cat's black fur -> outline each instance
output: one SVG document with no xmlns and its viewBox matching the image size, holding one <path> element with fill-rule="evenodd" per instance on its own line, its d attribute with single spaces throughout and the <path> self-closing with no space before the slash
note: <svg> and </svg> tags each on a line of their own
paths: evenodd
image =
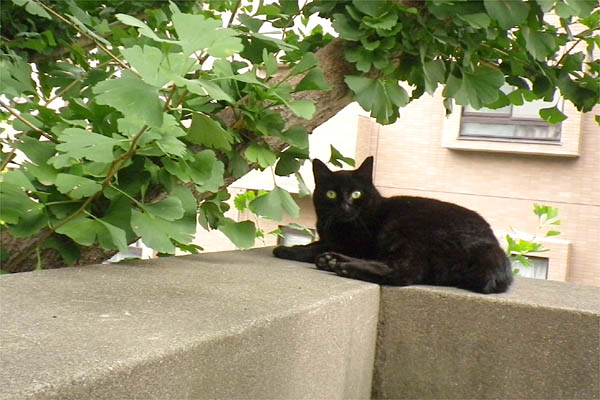
<svg viewBox="0 0 600 400">
<path fill-rule="evenodd" d="M 488 224 L 479 214 L 457 205 L 427 198 L 402 196 L 387 198 L 381 196 L 373 185 L 372 176 L 373 158 L 369 156 L 357 170 L 332 172 L 320 160 L 314 160 L 313 167 L 316 185 L 313 200 L 317 216 L 317 229 L 320 239 L 312 244 L 288 247 L 280 246 L 272 251 L 276 257 L 305 262 L 315 263 L 319 269 L 331 271 L 343 276 L 383 284 L 400 286 L 423 284 L 453 286 L 481 293 L 498 293 L 506 291 L 512 282 L 512 274 L 510 264 Z M 327 191 L 335 191 L 335 199 L 328 198 Z M 352 193 L 358 191 L 362 194 L 357 198 L 353 198 Z"/>
</svg>

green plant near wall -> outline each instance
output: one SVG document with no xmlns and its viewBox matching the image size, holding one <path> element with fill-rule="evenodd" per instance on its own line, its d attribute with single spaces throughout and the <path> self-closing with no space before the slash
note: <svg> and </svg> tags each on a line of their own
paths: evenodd
<svg viewBox="0 0 600 400">
<path fill-rule="evenodd" d="M 198 222 L 207 229 L 218 229 L 244 249 L 263 234 L 253 221 L 236 222 L 226 216 L 229 205 L 228 185 L 251 170 L 271 169 L 278 175 L 295 175 L 303 186 L 297 170 L 309 157 L 308 134 L 355 99 L 382 125 L 396 121 L 403 106 L 440 86 L 447 110 L 454 104 L 493 107 L 551 98 L 558 93 L 585 113 L 598 103 L 600 61 L 589 56 L 600 47 L 600 10 L 595 0 L 485 0 L 311 1 L 281 0 L 277 2 L 230 0 L 189 1 L 57 0 L 2 0 L 0 18 L 0 116 L 17 134 L 2 133 L 0 200 L 1 268 L 10 271 L 101 262 L 139 238 L 159 252 L 172 255 L 176 249 L 198 250 L 190 244 Z M 247 207 L 261 217 L 297 216 L 298 208 L 288 191 L 276 186 L 272 192 L 258 194 Z M 331 22 L 339 37 L 335 38 L 319 26 L 308 28 L 315 15 Z M 553 124 L 567 117 L 553 106 L 539 115 Z M 348 160 L 332 147 L 332 163 Z M 516 89 L 507 95 L 499 89 L 507 82 Z M 547 22 L 546 13 L 557 14 L 558 24 Z"/>
<path fill-rule="evenodd" d="M 534 202 L 533 211 L 538 218 L 538 225 L 537 232 L 526 239 L 513 237 L 510 233 L 506 235 L 507 244 L 506 252 L 513 265 L 513 274 L 518 275 L 520 271 L 519 265 L 522 267 L 529 268 L 533 267 L 529 257 L 538 253 L 550 251 L 539 242 L 539 238 L 545 238 L 560 235 L 560 231 L 555 229 L 562 223 L 558 216 L 559 211 L 558 208 L 546 205 L 540 205 Z"/>
</svg>

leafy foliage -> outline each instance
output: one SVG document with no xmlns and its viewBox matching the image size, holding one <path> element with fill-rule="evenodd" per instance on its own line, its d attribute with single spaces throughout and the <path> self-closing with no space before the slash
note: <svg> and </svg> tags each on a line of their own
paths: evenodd
<svg viewBox="0 0 600 400">
<path fill-rule="evenodd" d="M 534 202 L 533 212 L 538 218 L 538 226 L 537 233 L 533 235 L 528 235 L 527 239 L 522 237 L 518 238 L 514 237 L 509 234 L 506 235 L 507 245 L 506 252 L 513 264 L 513 273 L 518 274 L 520 269 L 514 265 L 519 264 L 524 267 L 532 267 L 532 263 L 527 257 L 533 253 L 539 253 L 549 251 L 538 240 L 538 236 L 549 237 L 560 235 L 560 232 L 555 229 L 561 224 L 558 214 L 559 210 L 554 207 L 546 205 L 540 205 Z"/>
<path fill-rule="evenodd" d="M 598 65 L 590 55 L 600 47 L 599 27 L 600 9 L 596 1 L 549 1 L 493 0 L 475 1 L 453 0 L 432 0 L 419 4 L 376 0 L 368 1 L 330 2 L 324 0 L 311 3 L 309 9 L 333 19 L 333 24 L 341 37 L 349 42 L 345 57 L 367 76 L 349 76 L 346 80 L 362 107 L 381 123 L 392 123 L 398 118 L 398 108 L 426 92 L 432 94 L 440 83 L 444 86 L 445 105 L 449 113 L 452 109 L 452 100 L 461 105 L 470 105 L 475 108 L 503 106 L 515 101 L 498 90 L 506 83 L 519 82 L 518 89 L 527 93 L 530 99 L 551 99 L 557 89 L 582 112 L 590 111 L 599 101 Z M 575 44 L 586 44 L 588 70 L 580 68 L 586 56 Z M 413 90 L 409 98 L 397 84 L 400 80 Z M 552 123 L 560 122 L 560 118 L 548 116 L 546 111 L 545 119 Z M 575 33 L 570 27 L 579 22 L 584 28 Z M 546 13 L 556 13 L 557 21 L 550 22 L 554 18 Z"/>
<path fill-rule="evenodd" d="M 189 1 L 107 0 L 99 1 L 15 0 L 3 2 L 0 25 L 3 40 L 0 49 L 0 115 L 17 133 L 13 136 L 2 134 L 0 201 L 1 229 L 18 238 L 29 238 L 29 245 L 14 253 L 1 249 L 3 264 L 12 269 L 36 250 L 51 248 L 61 253 L 66 264 L 73 264 L 89 245 L 115 251 L 140 238 L 161 253 L 196 250 L 191 244 L 197 221 L 207 229 L 219 229 L 241 248 L 249 247 L 263 234 L 252 220 L 238 223 L 224 216 L 229 207 L 227 185 L 251 169 L 273 168 L 277 175 L 296 175 L 303 192 L 307 190 L 297 171 L 308 157 L 308 131 L 299 121 L 308 121 L 320 111 L 305 93 L 333 89 L 314 53 L 334 39 L 320 28 L 306 29 L 312 15 L 331 20 L 345 46 L 345 59 L 357 70 L 344 78 L 357 101 L 381 123 L 393 123 L 399 116 L 399 108 L 442 85 L 448 111 L 454 102 L 475 107 L 500 107 L 511 102 L 552 98 L 557 90 L 583 112 L 598 104 L 600 62 L 588 58 L 575 44 L 585 45 L 590 54 L 600 46 L 599 30 L 600 12 L 592 0 L 491 1 L 433 0 L 422 2 L 313 0 L 299 8 L 295 0 L 251 6 L 242 1 Z M 234 202 L 255 214 L 274 219 L 299 213 L 291 194 L 276 186 L 273 191 Z M 556 124 L 566 118 L 557 108 L 549 108 L 540 113 L 545 120 Z M 332 147 L 332 164 L 353 163 Z M 518 95 L 504 94 L 498 89 L 506 82 L 518 89 Z M 557 24 L 547 23 L 547 11 L 557 14 Z M 277 35 L 263 33 L 263 26 L 279 31 Z M 289 127 L 285 115 L 298 116 Z M 571 28 L 577 23 L 584 27 L 580 32 Z M 17 152 L 26 158 L 16 162 Z"/>
</svg>

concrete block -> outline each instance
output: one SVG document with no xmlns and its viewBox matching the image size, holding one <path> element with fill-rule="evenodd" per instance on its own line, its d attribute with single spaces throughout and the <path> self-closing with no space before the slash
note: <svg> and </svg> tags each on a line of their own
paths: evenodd
<svg viewBox="0 0 600 400">
<path fill-rule="evenodd" d="M 377 285 L 345 279 L 317 270 L 309 265 L 276 259 L 266 249 L 242 252 L 212 253 L 123 264 L 40 271 L 0 277 L 0 399 L 90 399 L 141 398 L 145 399 L 264 398 L 370 398 L 380 291 Z"/>
<path fill-rule="evenodd" d="M 600 290 L 596 287 L 589 287 L 557 282 L 518 278 L 508 293 L 484 296 L 456 289 L 419 286 L 403 288 L 382 287 L 380 324 L 376 359 L 373 398 L 401 399 L 600 399 Z"/>
</svg>

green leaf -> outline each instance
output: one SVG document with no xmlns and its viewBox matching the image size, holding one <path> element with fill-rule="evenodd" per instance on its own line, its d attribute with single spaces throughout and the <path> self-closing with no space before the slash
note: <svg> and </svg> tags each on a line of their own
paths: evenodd
<svg viewBox="0 0 600 400">
<path fill-rule="evenodd" d="M 222 21 L 217 19 L 207 18 L 201 15 L 183 14 L 184 13 L 176 14 L 172 17 L 174 26 L 180 40 L 179 42 L 183 49 L 185 55 L 189 55 L 199 50 L 205 51 L 214 58 L 225 58 L 242 51 L 244 47 L 240 39 L 236 37 L 236 32 L 232 29 L 226 28 L 222 28 Z"/>
<path fill-rule="evenodd" d="M 292 68 L 291 72 L 291 76 L 292 76 L 304 73 L 318 65 L 318 61 L 315 54 L 311 52 L 306 52 L 303 56 L 301 60 Z"/>
<path fill-rule="evenodd" d="M 0 208 L 0 220 L 10 224 L 17 224 L 20 218 L 28 213 L 37 212 L 43 207 L 29 198 L 20 187 L 6 182 L 0 182 L 0 204 L 2 205 Z"/>
<path fill-rule="evenodd" d="M 527 257 L 523 255 L 517 255 L 512 257 L 514 260 L 520 264 L 525 267 L 532 267 L 532 264 L 528 257 Z"/>
<path fill-rule="evenodd" d="M 468 23 L 472 27 L 476 29 L 484 29 L 488 27 L 491 21 L 488 15 L 484 13 L 476 13 L 474 14 L 462 15 L 458 14 L 457 17 L 462 20 Z"/>
<path fill-rule="evenodd" d="M 276 154 L 270 150 L 266 148 L 259 145 L 253 143 L 247 148 L 245 152 L 245 156 L 249 161 L 257 163 L 262 168 L 266 168 L 274 164 L 277 158 Z"/>
<path fill-rule="evenodd" d="M 234 105 L 235 101 L 234 98 L 227 93 L 218 85 L 213 82 L 208 81 L 201 79 L 192 80 L 181 78 L 175 81 L 179 86 L 185 86 L 190 92 L 204 96 L 209 96 L 216 100 L 223 100 L 228 102 Z"/>
<path fill-rule="evenodd" d="M 348 62 L 354 63 L 357 70 L 365 73 L 369 72 L 374 61 L 373 57 L 373 53 L 362 47 L 354 47 L 352 48 L 348 48 L 345 52 L 345 57 Z"/>
<path fill-rule="evenodd" d="M 296 177 L 298 183 L 299 195 L 301 197 L 307 196 L 311 194 L 310 190 L 306 184 L 304 179 L 300 173 L 301 172 L 297 172 L 293 175 Z"/>
<path fill-rule="evenodd" d="M 244 193 L 241 193 L 236 196 L 234 200 L 234 205 L 238 211 L 245 211 L 248 207 L 250 202 L 256 198 L 256 194 L 253 190 L 249 190 Z"/>
<path fill-rule="evenodd" d="M 287 103 L 288 107 L 292 110 L 293 113 L 302 118 L 309 120 L 312 118 L 316 110 L 315 104 L 309 100 L 298 100 Z"/>
<path fill-rule="evenodd" d="M 444 62 L 441 60 L 434 60 L 423 63 L 423 70 L 425 78 L 425 89 L 429 95 L 433 95 L 437 87 L 438 83 L 444 83 L 446 70 Z"/>
<path fill-rule="evenodd" d="M 362 22 L 363 24 L 377 30 L 375 31 L 380 35 L 382 35 L 382 31 L 389 31 L 397 25 L 398 21 L 398 15 L 393 10 L 392 12 L 388 12 L 379 17 L 371 18 L 373 17 L 365 17 Z M 366 3 L 363 0 L 358 0 L 362 3 Z M 371 4 L 371 1 L 367 2 Z"/>
<path fill-rule="evenodd" d="M 70 197 L 77 199 L 85 197 L 89 197 L 102 190 L 102 186 L 98 182 L 81 176 L 63 173 L 58 173 L 55 184 L 59 192 L 66 194 L 68 193 Z"/>
<path fill-rule="evenodd" d="M 545 233 L 547 234 L 544 236 L 548 237 L 560 235 L 560 232 L 558 231 L 551 230 Z"/>
<path fill-rule="evenodd" d="M 251 221 L 236 222 L 227 218 L 220 224 L 218 229 L 226 235 L 238 248 L 247 249 L 254 246 L 256 235 L 256 228 L 253 222 Z"/>
<path fill-rule="evenodd" d="M 170 230 L 170 222 L 158 217 L 154 217 L 148 213 L 144 213 L 134 209 L 132 211 L 131 222 L 131 226 L 134 232 L 141 237 L 143 241 L 146 245 L 159 252 L 172 254 L 175 250 L 175 247 L 169 238 L 168 233 Z"/>
<path fill-rule="evenodd" d="M 48 19 L 52 19 L 52 17 L 38 4 L 33 0 L 13 0 L 13 3 L 19 6 L 25 6 L 25 10 L 30 14 L 35 15 Z"/>
<path fill-rule="evenodd" d="M 23 152 L 29 160 L 38 165 L 45 165 L 48 160 L 55 154 L 56 149 L 54 143 L 47 141 L 42 141 L 25 135 L 21 135 L 18 141 L 13 142 L 12 145 Z"/>
<path fill-rule="evenodd" d="M 176 197 L 170 196 L 165 199 L 153 204 L 143 204 L 142 206 L 145 212 L 150 214 L 155 217 L 159 217 L 165 220 L 172 221 L 181 218 L 184 214 L 184 210 L 182 206 L 181 201 Z"/>
<path fill-rule="evenodd" d="M 536 2 L 537 2 L 544 13 L 549 12 L 554 6 L 557 0 L 536 0 Z"/>
<path fill-rule="evenodd" d="M 579 17 L 585 17 L 591 14 L 598 5 L 598 2 L 595 0 L 566 0 L 568 5 L 575 13 Z"/>
<path fill-rule="evenodd" d="M 285 142 L 297 148 L 301 149 L 305 149 L 309 147 L 309 143 L 308 134 L 306 128 L 300 125 L 294 125 L 287 130 L 281 133 L 280 136 Z"/>
<path fill-rule="evenodd" d="M 269 77 L 276 73 L 278 70 L 278 65 L 277 60 L 274 54 L 268 52 L 266 48 L 264 48 L 263 51 L 262 58 L 265 66 L 267 77 Z"/>
<path fill-rule="evenodd" d="M 63 234 L 69 237 L 79 244 L 85 246 L 91 246 L 95 242 L 99 230 L 105 229 L 98 221 L 91 218 L 88 218 L 82 215 L 79 215 L 56 229 L 57 233 Z"/>
<path fill-rule="evenodd" d="M 152 39 L 159 42 L 163 42 L 174 43 L 174 41 L 160 38 L 154 32 L 150 27 L 140 20 L 132 16 L 124 14 L 116 14 L 115 17 L 124 24 L 127 25 L 137 27 L 139 31 L 142 35 Z"/>
<path fill-rule="evenodd" d="M 97 96 L 95 101 L 99 104 L 108 105 L 113 107 L 125 115 L 132 118 L 136 118 L 151 126 L 160 127 L 163 122 L 163 115 L 162 104 L 158 97 L 158 92 L 157 88 L 144 82 L 130 71 L 124 71 L 122 77 L 103 81 L 95 85 L 92 90 Z"/>
<path fill-rule="evenodd" d="M 250 203 L 250 209 L 257 214 L 272 220 L 279 221 L 283 218 L 283 213 L 284 211 L 293 218 L 298 218 L 300 209 L 291 196 L 287 191 L 279 187 L 275 187 L 272 191 L 264 195 L 258 197 Z"/>
<path fill-rule="evenodd" d="M 275 170 L 275 174 L 279 176 L 287 176 L 294 173 L 298 171 L 301 165 L 300 161 L 294 157 L 288 155 L 283 153 L 277 163 Z"/>
<path fill-rule="evenodd" d="M 222 128 L 220 124 L 211 118 L 203 114 L 195 113 L 192 118 L 192 123 L 185 139 L 192 143 L 220 150 L 229 151 L 231 150 L 231 144 L 233 141 L 233 137 L 229 132 Z"/>
<path fill-rule="evenodd" d="M 17 97 L 25 93 L 36 93 L 33 82 L 31 77 L 32 73 L 31 67 L 22 58 L 16 58 L 10 61 L 7 59 L 0 59 L 0 85 L 4 94 Z"/>
<path fill-rule="evenodd" d="M 250 17 L 249 15 L 245 14 L 241 14 L 237 17 L 243 25 L 247 27 L 252 32 L 258 32 L 265 21 Z"/>
<path fill-rule="evenodd" d="M 118 140 L 79 128 L 67 128 L 57 139 L 63 143 L 56 145 L 56 149 L 65 153 L 66 156 L 74 158 L 85 158 L 91 161 L 103 162 L 105 163 L 114 161 L 113 150 L 114 146 L 118 145 Z M 51 164 L 56 157 L 53 157 L 49 161 Z"/>
<path fill-rule="evenodd" d="M 7 226 L 8 231 L 15 237 L 20 238 L 31 236 L 37 233 L 48 226 L 48 218 L 41 206 L 36 207 L 31 205 L 28 211 L 21 215 L 17 224 Z M 0 200 L 1 208 L 8 206 L 3 200 Z"/>
<path fill-rule="evenodd" d="M 556 124 L 562 122 L 568 117 L 563 113 L 555 106 L 553 107 L 540 109 L 539 113 L 540 117 L 551 124 Z"/>
<path fill-rule="evenodd" d="M 353 0 L 352 3 L 355 8 L 364 14 L 373 17 L 377 17 L 381 15 L 384 11 L 385 7 L 385 1 L 381 0 L 370 0 L 366 1 L 362 0 Z"/>
<path fill-rule="evenodd" d="M 217 159 L 215 153 L 211 150 L 204 150 L 195 154 L 194 160 L 190 165 L 191 168 L 190 175 L 192 179 L 198 186 L 198 190 L 210 192 L 218 192 L 224 184 L 223 176 L 225 168 L 223 163 Z"/>
<path fill-rule="evenodd" d="M 0 175 L 2 181 L 16 186 L 26 191 L 36 191 L 36 189 L 33 185 L 29 179 L 21 169 L 16 169 L 14 170 L 10 170 Z"/>
<path fill-rule="evenodd" d="M 451 74 L 444 92 L 444 96 L 449 97 L 454 97 L 457 103 L 464 106 L 469 105 L 476 109 L 481 108 L 497 100 L 500 92 L 500 88 L 504 83 L 504 73 L 485 67 L 479 67 L 473 73 L 463 72 L 462 80 Z"/>
<path fill-rule="evenodd" d="M 526 20 L 529 13 L 530 5 L 520 0 L 484 0 L 484 5 L 487 12 L 490 17 L 498 21 L 501 28 L 508 29 L 521 24 Z"/>
<path fill-rule="evenodd" d="M 164 56 L 160 50 L 154 47 L 145 45 L 143 48 L 137 45 L 130 48 L 124 48 L 121 52 L 130 65 L 140 74 L 145 82 L 153 86 L 160 88 L 170 81 L 169 77 L 165 76 L 164 75 L 161 70 L 161 66 Z"/>
<path fill-rule="evenodd" d="M 106 222 L 99 218 L 98 221 L 105 230 L 99 230 L 97 234 L 100 245 L 105 249 L 109 250 L 116 249 L 122 252 L 126 252 L 128 247 L 126 238 L 126 234 L 124 230 L 111 224 Z"/>
<path fill-rule="evenodd" d="M 361 32 L 360 30 L 350 18 L 343 14 L 333 14 L 334 20 L 332 24 L 333 27 L 342 39 L 350 41 L 358 41 L 364 36 L 364 32 Z"/>
<path fill-rule="evenodd" d="M 378 123 L 387 124 L 394 122 L 398 116 L 398 108 L 407 104 L 410 99 L 404 89 L 398 86 L 398 82 L 393 80 L 387 81 L 382 79 L 374 80 L 369 78 L 357 76 L 346 76 L 345 82 L 355 94 L 356 99 L 363 109 L 371 112 L 371 116 L 376 118 Z"/>
<path fill-rule="evenodd" d="M 330 145 L 330 149 L 331 153 L 330 158 L 328 162 L 338 167 L 342 167 L 343 166 L 340 161 L 342 161 L 347 164 L 353 167 L 355 166 L 355 161 L 351 158 L 345 157 L 332 145 Z"/>
<path fill-rule="evenodd" d="M 526 48 L 531 55 L 539 61 L 544 61 L 549 56 L 554 55 L 557 49 L 557 45 L 553 36 L 547 33 L 542 32 L 538 32 L 526 26 L 522 28 L 523 37 L 525 38 Z"/>
<path fill-rule="evenodd" d="M 320 68 L 317 68 L 310 70 L 298 84 L 293 91 L 298 92 L 308 90 L 320 90 L 327 91 L 331 90 L 331 86 L 327 82 Z"/>
</svg>

